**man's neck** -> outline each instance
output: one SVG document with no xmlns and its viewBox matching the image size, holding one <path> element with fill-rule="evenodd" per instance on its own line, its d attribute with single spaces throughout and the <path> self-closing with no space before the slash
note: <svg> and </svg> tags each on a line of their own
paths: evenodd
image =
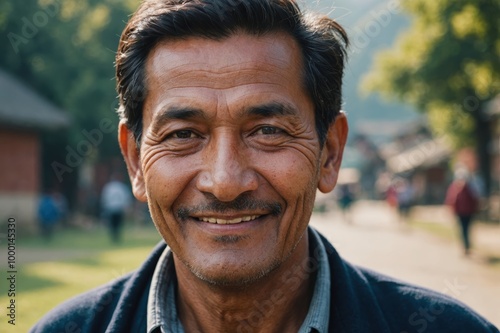
<svg viewBox="0 0 500 333">
<path fill-rule="evenodd" d="M 314 278 L 304 266 L 309 255 L 307 233 L 292 254 L 281 266 L 268 275 L 249 285 L 238 287 L 214 286 L 194 276 L 185 265 L 176 260 L 176 267 L 178 286 L 177 307 L 179 317 L 186 333 L 200 332 L 209 333 L 240 332 L 297 332 L 305 319 L 314 290 Z"/>
</svg>

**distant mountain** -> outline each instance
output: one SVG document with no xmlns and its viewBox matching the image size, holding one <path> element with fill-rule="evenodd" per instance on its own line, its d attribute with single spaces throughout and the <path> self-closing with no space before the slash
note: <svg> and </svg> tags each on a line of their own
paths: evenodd
<svg viewBox="0 0 500 333">
<path fill-rule="evenodd" d="M 394 0 L 383 1 L 377 0 L 308 0 L 300 3 L 309 9 L 322 12 L 335 19 L 344 26 L 351 40 L 351 48 L 349 54 L 349 59 L 345 73 L 344 102 L 343 109 L 347 112 L 350 125 L 350 137 L 360 133 L 361 128 L 367 128 L 367 123 L 374 122 L 381 122 L 385 124 L 389 121 L 396 123 L 409 122 L 420 116 L 411 106 L 398 103 L 388 103 L 384 101 L 377 95 L 373 94 L 365 98 L 360 92 L 359 88 L 362 77 L 370 70 L 375 56 L 378 51 L 391 47 L 399 33 L 408 27 L 410 22 L 409 18 L 396 9 L 400 1 Z M 370 137 L 374 131 L 364 132 Z"/>
</svg>

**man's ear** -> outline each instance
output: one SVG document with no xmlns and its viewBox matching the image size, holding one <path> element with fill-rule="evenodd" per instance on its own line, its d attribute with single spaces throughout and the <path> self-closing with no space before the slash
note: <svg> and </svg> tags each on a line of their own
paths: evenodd
<svg viewBox="0 0 500 333">
<path fill-rule="evenodd" d="M 324 146 L 322 150 L 321 163 L 320 178 L 318 184 L 318 188 L 321 192 L 326 193 L 332 191 L 336 184 L 341 163 L 345 144 L 347 140 L 348 128 L 347 120 L 345 115 L 342 111 L 336 118 L 334 122 L 329 126 Z"/>
<path fill-rule="evenodd" d="M 126 163 L 134 196 L 140 201 L 145 202 L 147 201 L 145 187 L 144 179 L 142 171 L 139 153 L 133 133 L 129 129 L 123 120 L 119 124 L 118 137 L 120 148 Z"/>
</svg>

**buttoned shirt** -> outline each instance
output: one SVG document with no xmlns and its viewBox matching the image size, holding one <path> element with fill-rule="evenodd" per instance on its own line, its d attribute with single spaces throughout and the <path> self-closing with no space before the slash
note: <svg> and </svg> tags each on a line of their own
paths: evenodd
<svg viewBox="0 0 500 333">
<path fill-rule="evenodd" d="M 176 283 L 175 271 L 172 252 L 168 246 L 167 246 L 157 263 L 152 279 L 151 285 L 148 297 L 147 314 L 147 333 L 184 333 L 183 327 L 177 313 L 176 300 Z M 310 228 L 309 233 L 309 248 L 310 254 L 299 266 L 303 273 L 315 273 L 314 289 L 313 294 L 306 317 L 297 333 L 326 333 L 328 330 L 331 280 L 329 264 L 325 247 L 321 241 L 318 234 L 314 229 Z M 252 325 L 248 322 L 242 322 L 243 325 Z"/>
</svg>

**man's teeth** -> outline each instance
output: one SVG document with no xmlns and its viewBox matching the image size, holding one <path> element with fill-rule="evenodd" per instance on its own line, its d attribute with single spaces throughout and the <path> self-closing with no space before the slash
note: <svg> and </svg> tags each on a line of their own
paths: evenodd
<svg viewBox="0 0 500 333">
<path fill-rule="evenodd" d="M 254 220 L 260 216 L 258 215 L 254 215 L 250 216 L 245 216 L 240 218 L 230 219 L 231 220 L 217 218 L 209 217 L 204 217 L 198 219 L 201 221 L 216 224 L 235 224 L 249 221 Z"/>
</svg>

